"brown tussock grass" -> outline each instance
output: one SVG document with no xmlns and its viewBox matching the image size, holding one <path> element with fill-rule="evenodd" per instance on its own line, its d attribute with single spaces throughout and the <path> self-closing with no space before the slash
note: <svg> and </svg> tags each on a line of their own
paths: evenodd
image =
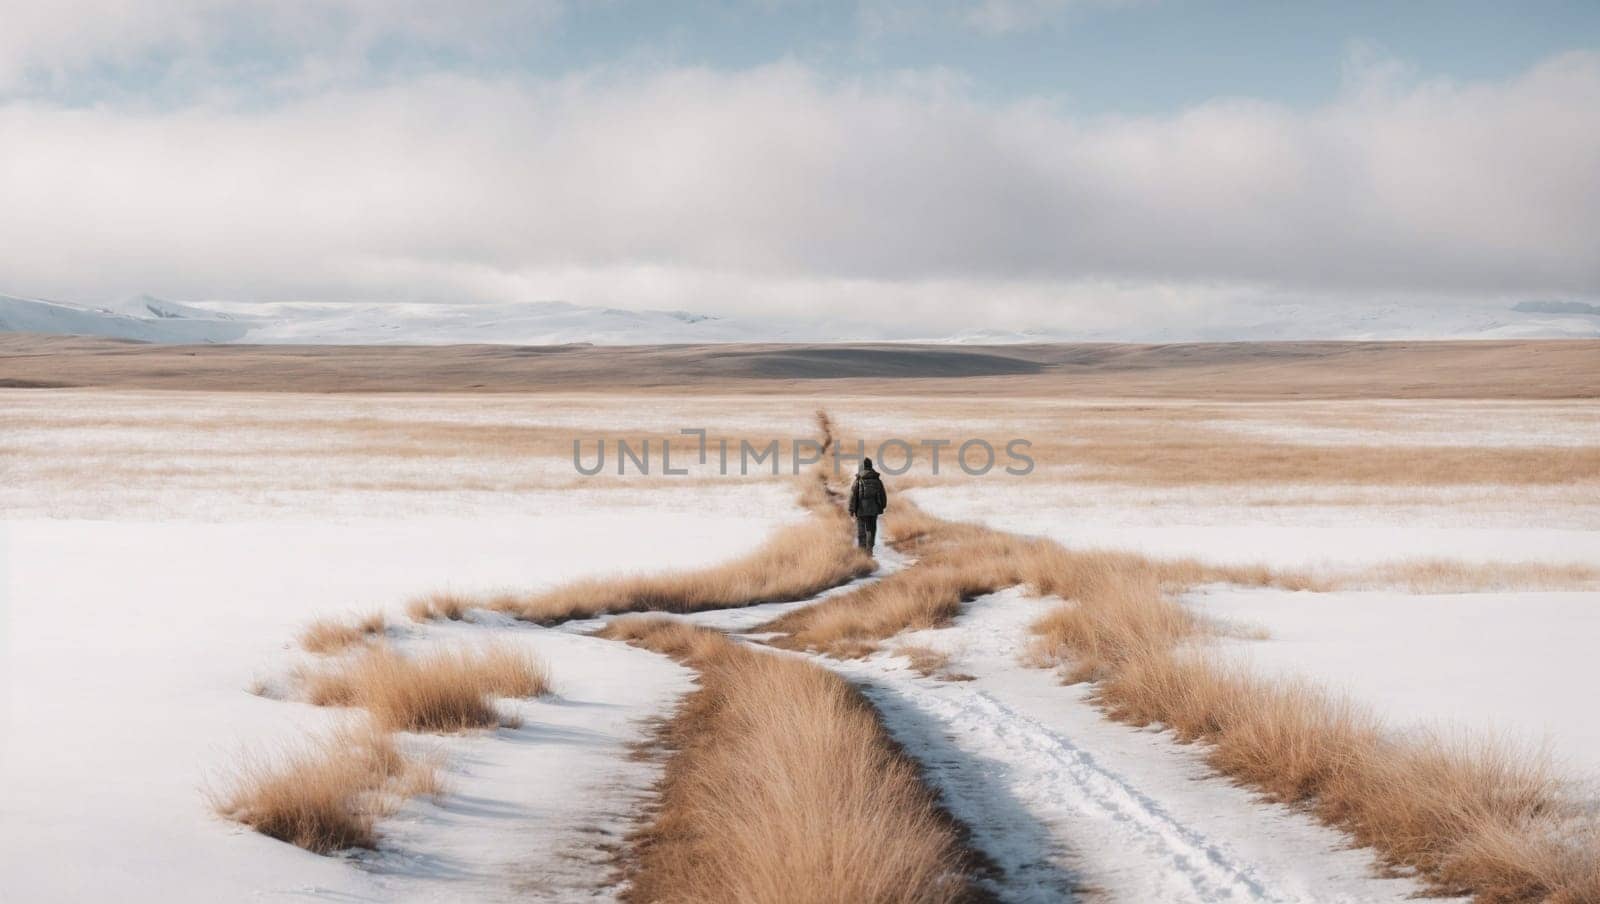
<svg viewBox="0 0 1600 904">
<path fill-rule="evenodd" d="M 1436 588 L 1588 580 L 1585 570 L 1541 565 L 1473 566 L 1450 562 L 1407 563 L 1332 579 L 1259 567 L 1210 566 L 1193 560 L 1160 561 L 1129 553 L 1069 550 L 1055 543 L 932 518 L 901 500 L 886 525 L 896 547 L 918 557 L 917 563 L 878 582 L 775 619 L 760 629 L 786 633 L 773 644 L 843 656 L 866 655 L 897 632 L 946 624 L 972 597 L 1014 585 L 1067 600 L 1037 621 L 1031 655 L 1036 664 L 1060 667 L 1068 681 L 1095 681 L 1094 698 L 1111 718 L 1139 725 L 1162 724 L 1183 741 L 1205 743 L 1210 766 L 1276 800 L 1304 807 L 1375 851 L 1391 867 L 1415 873 L 1439 893 L 1474 895 L 1478 901 L 1600 901 L 1600 827 L 1541 757 L 1526 756 L 1501 743 L 1388 734 L 1371 710 L 1305 682 L 1270 682 L 1203 656 L 1206 641 L 1222 630 L 1176 603 L 1174 594 L 1207 582 L 1322 591 L 1356 579 Z"/>
<path fill-rule="evenodd" d="M 320 654 L 337 652 L 355 644 L 381 636 L 386 628 L 385 616 L 380 612 L 374 612 L 351 621 L 324 618 L 313 621 L 302 632 L 299 639 L 302 647 L 309 652 Z"/>
<path fill-rule="evenodd" d="M 1062 666 L 1068 679 L 1097 681 L 1093 696 L 1109 717 L 1137 725 L 1162 724 L 1181 740 L 1204 742 L 1211 767 L 1281 802 L 1299 805 L 1378 852 L 1385 864 L 1415 873 L 1440 893 L 1469 894 L 1483 902 L 1600 900 L 1600 853 L 1575 841 L 1600 832 L 1542 756 L 1528 756 L 1502 743 L 1424 735 L 1396 737 L 1386 733 L 1370 709 L 1304 682 L 1267 681 L 1203 656 L 1207 628 L 1165 593 L 1159 564 L 1078 586 L 1081 595 L 1037 621 L 1035 655 Z"/>
<path fill-rule="evenodd" d="M 711 568 L 656 575 L 582 580 L 539 594 L 502 596 L 487 603 L 522 620 L 543 624 L 616 613 L 648 611 L 683 613 L 764 603 L 801 600 L 871 572 L 876 566 L 871 558 L 853 545 L 850 526 L 841 517 L 823 515 L 778 530 L 764 545 L 748 556 Z"/>
<path fill-rule="evenodd" d="M 664 618 L 633 617 L 613 621 L 601 634 L 671 655 L 700 671 L 699 686 L 662 730 L 661 743 L 670 752 L 653 821 L 636 836 L 626 900 L 805 904 L 842 901 L 938 904 L 979 899 L 959 833 L 920 778 L 917 768 L 888 737 L 871 706 L 849 684 L 830 672 L 795 659 L 759 653 L 716 632 Z"/>
<path fill-rule="evenodd" d="M 392 730 L 447 732 L 505 724 L 492 699 L 496 697 L 533 697 L 549 692 L 550 680 L 546 667 L 529 653 L 496 645 L 475 649 L 443 650 L 412 659 L 384 645 L 368 648 L 355 657 L 310 674 L 305 681 L 308 701 L 321 706 L 355 706 L 367 709 L 380 727 Z"/>
<path fill-rule="evenodd" d="M 842 496 L 827 474 L 835 428 L 826 411 L 815 412 L 822 460 L 803 480 L 799 502 L 812 513 L 807 521 L 781 528 L 753 553 L 719 566 L 661 574 L 579 580 L 544 592 L 529 594 L 502 593 L 482 600 L 439 592 L 413 601 L 408 610 L 419 621 L 437 617 L 462 618 L 467 608 L 479 606 L 505 612 L 519 619 L 545 625 L 576 619 L 631 612 L 689 613 L 703 610 L 802 600 L 870 573 L 877 567 L 872 557 L 855 546 L 854 527 L 842 510 Z"/>
<path fill-rule="evenodd" d="M 946 668 L 951 658 L 949 653 L 922 645 L 900 645 L 894 649 L 894 655 L 907 659 L 911 668 L 925 677 L 929 677 Z"/>
<path fill-rule="evenodd" d="M 1499 590 L 1567 590 L 1600 587 L 1600 569 L 1578 563 L 1506 562 L 1477 563 L 1443 559 L 1424 559 L 1383 564 L 1343 575 L 1335 576 L 1324 582 L 1329 588 L 1368 589 L 1399 587 L 1413 593 L 1456 593 Z"/>
<path fill-rule="evenodd" d="M 481 605 L 472 598 L 458 593 L 446 591 L 434 591 L 412 599 L 407 605 L 407 613 L 414 621 L 421 622 L 437 619 L 445 619 L 455 621 L 465 620 L 468 609 Z"/>
<path fill-rule="evenodd" d="M 755 630 L 782 633 L 770 642 L 783 648 L 811 650 L 842 657 L 867 655 L 879 648 L 877 642 L 906 630 L 942 627 L 960 612 L 963 602 L 1015 585 L 1026 585 L 1036 594 L 1074 598 L 1087 594 L 1106 595 L 1136 572 L 1156 587 L 1176 587 L 1208 582 L 1301 589 L 1317 585 L 1312 577 L 1296 573 L 1279 573 L 1263 567 L 1224 567 L 1204 565 L 1192 560 L 1154 561 L 1126 553 L 1068 550 L 1048 540 L 1011 535 L 970 524 L 945 521 L 926 514 L 908 501 L 897 499 L 883 524 L 895 548 L 917 558 L 916 564 L 865 586 L 771 620 Z"/>
<path fill-rule="evenodd" d="M 1154 442 L 1114 442 L 1066 447 L 1067 458 L 1050 460 L 1091 466 L 1079 478 L 1157 486 L 1219 484 L 1354 484 L 1384 486 L 1507 485 L 1563 485 L 1600 480 L 1600 449 L 1586 447 L 1326 446 L 1219 438 L 1194 441 L 1173 441 L 1170 437 Z"/>
<path fill-rule="evenodd" d="M 443 787 L 432 763 L 403 755 L 388 736 L 369 726 L 343 729 L 288 747 L 269 758 L 246 757 L 227 779 L 224 788 L 208 792 L 216 812 L 262 833 L 323 855 L 347 848 L 376 846 L 375 820 L 394 811 L 406 797 L 441 794 Z"/>
</svg>

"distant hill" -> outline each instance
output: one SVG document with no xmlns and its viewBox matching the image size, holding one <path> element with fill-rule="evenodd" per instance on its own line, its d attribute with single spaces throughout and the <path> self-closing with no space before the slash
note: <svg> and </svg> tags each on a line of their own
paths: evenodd
<svg viewBox="0 0 1600 904">
<path fill-rule="evenodd" d="M 869 341 L 999 344 L 1102 341 L 1146 343 L 1315 340 L 1493 339 L 1600 338 L 1600 305 L 1559 301 L 1522 302 L 1511 306 L 1451 305 L 1423 306 L 1392 303 L 1335 306 L 1294 303 L 1243 303 L 1206 316 L 1160 318 L 1112 329 L 981 329 L 945 334 L 915 325 L 887 326 L 827 319 L 737 317 L 688 312 L 587 307 L 558 301 L 452 304 L 426 303 L 254 303 L 209 301 L 177 302 L 142 295 L 101 307 L 0 295 L 0 331 L 102 337 L 175 344 L 217 343 L 379 345 L 407 344 L 616 345 Z"/>
</svg>

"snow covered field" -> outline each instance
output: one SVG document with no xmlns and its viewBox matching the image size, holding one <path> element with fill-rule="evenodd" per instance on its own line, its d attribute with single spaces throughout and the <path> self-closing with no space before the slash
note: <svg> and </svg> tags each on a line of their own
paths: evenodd
<svg viewBox="0 0 1600 904">
<path fill-rule="evenodd" d="M 495 624 L 414 625 L 401 614 L 405 600 L 427 590 L 533 589 L 577 577 L 718 563 L 755 547 L 773 528 L 802 516 L 787 478 L 577 481 L 557 438 L 592 429 L 645 432 L 707 426 L 737 435 L 804 435 L 820 401 L 852 432 L 940 437 L 952 429 L 1049 431 L 1088 417 L 1170 424 L 1155 406 L 776 398 L 389 397 L 0 391 L 0 675 L 7 707 L 0 742 L 0 900 L 55 902 L 120 897 L 157 901 L 217 901 L 256 897 L 354 901 L 573 900 L 608 896 L 605 850 L 632 822 L 653 770 L 627 750 L 689 685 L 688 672 L 657 655 L 561 629 Z M 858 681 L 1006 875 L 1005 898 L 1050 901 L 1081 887 L 1128 901 L 1383 901 L 1415 893 L 1410 881 L 1375 878 L 1368 852 L 1348 849 L 1340 835 L 1207 775 L 1197 753 L 1153 732 L 1107 723 L 1076 689 L 1016 662 L 1040 603 L 1007 591 L 975 601 L 955 626 L 900 639 L 947 651 L 972 682 L 921 677 L 891 652 L 831 666 Z M 1045 463 L 1034 478 L 924 481 L 905 491 L 933 514 L 1053 537 L 1069 545 L 1323 570 L 1429 558 L 1600 566 L 1600 489 L 1593 485 L 1152 485 L 1076 481 Z M 407 737 L 408 748 L 441 755 L 449 792 L 437 802 L 412 801 L 380 825 L 382 850 L 346 858 L 318 857 L 231 825 L 212 814 L 203 792 L 244 749 L 267 750 L 343 720 L 342 713 L 251 693 L 287 685 L 305 658 L 293 640 L 311 618 L 385 611 L 394 643 L 421 649 L 503 635 L 550 663 L 556 695 L 516 704 L 523 727 L 445 738 Z M 1304 594 L 1208 587 L 1187 599 L 1207 613 L 1268 629 L 1269 639 L 1229 645 L 1262 670 L 1311 676 L 1375 704 L 1394 725 L 1447 724 L 1545 741 L 1577 772 L 1600 771 L 1600 719 L 1582 697 L 1600 678 L 1587 644 L 1600 632 L 1600 591 Z M 1469 446 L 1481 425 L 1482 447 L 1593 446 L 1600 406 L 1445 403 L 1207 406 L 1205 418 L 1245 437 Z M 695 620 L 738 632 L 773 614 L 762 608 L 697 615 Z"/>
<path fill-rule="evenodd" d="M 110 900 L 217 902 L 260 897 L 356 901 L 529 899 L 586 899 L 608 873 L 592 842 L 620 834 L 653 774 L 629 758 L 627 745 L 643 737 L 641 719 L 661 714 L 688 685 L 685 671 L 661 657 L 611 642 L 534 629 L 511 632 L 550 664 L 557 696 L 521 704 L 524 727 L 478 736 L 415 739 L 418 750 L 442 752 L 449 792 L 438 805 L 414 801 L 382 826 L 386 850 L 352 864 L 307 853 L 221 821 L 201 793 L 242 750 L 267 751 L 345 718 L 337 711 L 255 696 L 251 686 L 284 678 L 303 655 L 290 647 L 311 617 L 384 610 L 407 643 L 471 640 L 471 627 L 413 627 L 399 610 L 405 599 L 423 590 L 541 586 L 580 575 L 713 562 L 747 551 L 775 522 L 773 518 L 600 509 L 525 517 L 352 521 L 335 525 L 295 520 L 238 523 L 11 521 L 0 524 L 0 624 L 4 633 L 5 732 L 0 733 L 5 792 L 0 801 L 0 899 L 19 902 Z"/>
<path fill-rule="evenodd" d="M 1283 591 L 1211 588 L 1189 595 L 1188 602 L 1210 615 L 1266 629 L 1271 636 L 1263 641 L 1230 641 L 1229 649 L 1260 670 L 1277 674 L 1309 675 L 1375 706 L 1392 724 L 1441 727 L 1506 738 L 1532 750 L 1547 746 L 1568 774 L 1600 782 L 1600 712 L 1592 705 L 1593 689 L 1600 686 L 1600 658 L 1593 654 L 1600 632 L 1600 592 L 1519 592 L 1417 595 L 1389 592 L 1292 593 Z"/>
</svg>

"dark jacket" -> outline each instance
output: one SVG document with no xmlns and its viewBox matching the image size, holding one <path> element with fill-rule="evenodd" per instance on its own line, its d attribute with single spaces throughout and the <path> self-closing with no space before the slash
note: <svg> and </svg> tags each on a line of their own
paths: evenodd
<svg viewBox="0 0 1600 904">
<path fill-rule="evenodd" d="M 852 486 L 849 501 L 849 514 L 858 517 L 874 517 L 883 513 L 887 507 L 887 495 L 879 473 L 874 470 L 864 469 L 857 474 Z"/>
</svg>

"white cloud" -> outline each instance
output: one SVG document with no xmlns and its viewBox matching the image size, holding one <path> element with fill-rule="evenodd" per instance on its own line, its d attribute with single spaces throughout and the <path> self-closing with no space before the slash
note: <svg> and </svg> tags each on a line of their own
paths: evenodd
<svg viewBox="0 0 1600 904">
<path fill-rule="evenodd" d="M 1000 36 L 1058 24 L 1074 9 L 1130 6 L 1142 0 L 859 0 L 856 17 L 868 35 L 910 32 L 941 25 L 954 25 L 974 30 L 985 35 Z"/>
<path fill-rule="evenodd" d="M 428 76 L 376 88 L 325 93 L 262 111 L 208 105 L 160 113 L 61 108 L 19 100 L 0 109 L 0 290 L 87 299 L 147 291 L 179 297 L 290 298 L 563 298 L 582 303 L 769 311 L 808 304 L 860 316 L 913 316 L 969 326 L 976 305 L 1007 327 L 1221 303 L 1244 294 L 1346 295 L 1595 296 L 1600 292 L 1600 53 L 1564 55 L 1506 83 L 1462 84 L 1359 78 L 1337 103 L 1305 112 L 1246 102 L 1214 103 L 1162 117 L 1078 119 L 1035 104 L 988 107 L 952 94 L 942 80 L 833 84 L 794 64 L 730 74 L 693 70 L 579 76 L 548 82 Z"/>
<path fill-rule="evenodd" d="M 976 0 L 965 7 L 963 20 L 981 31 L 993 34 L 1004 34 L 1036 28 L 1060 20 L 1071 8 L 1087 6 L 1118 6 L 1131 5 L 1139 0 Z"/>
<path fill-rule="evenodd" d="M 99 67 L 118 72 L 144 65 L 163 75 L 172 70 L 191 83 L 238 69 L 258 78 L 263 67 L 296 72 L 357 72 L 366 65 L 365 56 L 391 42 L 406 44 L 408 50 L 446 52 L 471 57 L 511 50 L 549 27 L 562 14 L 563 0 L 337 0 L 0 0 L 0 89 L 15 88 L 30 79 L 70 85 L 92 76 Z"/>
</svg>

